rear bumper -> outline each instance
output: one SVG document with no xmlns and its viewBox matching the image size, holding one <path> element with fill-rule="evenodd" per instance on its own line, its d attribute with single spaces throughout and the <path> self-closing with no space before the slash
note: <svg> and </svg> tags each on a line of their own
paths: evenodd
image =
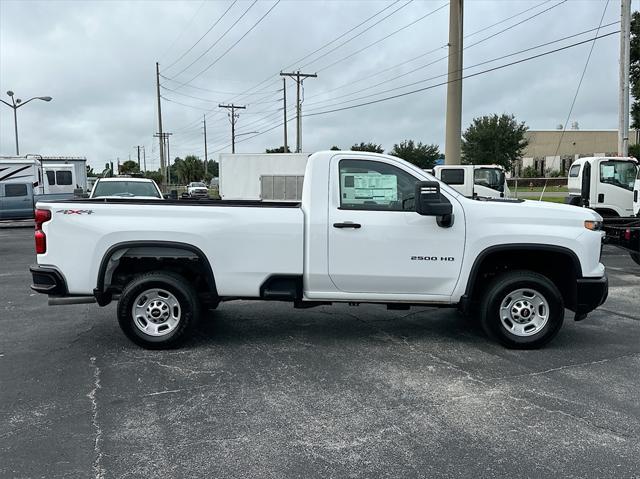
<svg viewBox="0 0 640 479">
<path fill-rule="evenodd" d="M 53 268 L 40 266 L 41 265 L 32 265 L 29 269 L 32 275 L 32 280 L 31 289 L 37 292 L 54 296 L 63 296 L 67 295 L 67 286 L 64 278 L 59 271 Z"/>
<path fill-rule="evenodd" d="M 604 303 L 608 296 L 608 278 L 606 274 L 600 278 L 583 278 L 577 279 L 576 300 L 576 307 L 575 311 L 576 315 L 585 315 Z"/>
</svg>

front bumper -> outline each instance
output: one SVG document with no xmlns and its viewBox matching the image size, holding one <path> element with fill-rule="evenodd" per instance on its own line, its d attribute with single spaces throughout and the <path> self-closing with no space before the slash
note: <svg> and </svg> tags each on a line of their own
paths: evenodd
<svg viewBox="0 0 640 479">
<path fill-rule="evenodd" d="M 576 280 L 576 309 L 575 307 L 576 318 L 583 316 L 592 311 L 605 302 L 608 296 L 608 278 L 606 274 L 600 278 L 581 278 Z"/>
<path fill-rule="evenodd" d="M 29 269 L 32 275 L 32 280 L 31 289 L 39 293 L 47 294 L 51 296 L 65 296 L 67 293 L 67 286 L 64 278 L 59 271 L 53 268 L 44 267 L 39 265 L 32 265 Z"/>
</svg>

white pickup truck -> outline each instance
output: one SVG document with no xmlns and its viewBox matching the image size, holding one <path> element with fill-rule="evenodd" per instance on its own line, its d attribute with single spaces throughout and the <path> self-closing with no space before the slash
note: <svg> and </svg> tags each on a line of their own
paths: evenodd
<svg viewBox="0 0 640 479">
<path fill-rule="evenodd" d="M 50 304 L 97 302 L 101 307 L 118 297 L 117 319 L 130 340 L 146 348 L 175 347 L 191 333 L 202 311 L 226 300 L 243 299 L 291 301 L 299 309 L 335 302 L 384 304 L 391 309 L 407 309 L 413 305 L 457 308 L 478 316 L 488 334 L 510 348 L 538 348 L 554 337 L 563 323 L 566 307 L 580 320 L 605 301 L 609 287 L 604 266 L 600 263 L 602 218 L 592 210 L 573 206 L 521 200 L 481 200 L 467 198 L 415 166 L 397 158 L 373 153 L 328 151 L 313 154 L 307 162 L 301 203 L 242 201 L 160 201 L 110 198 L 37 203 L 35 240 L 38 264 L 31 267 L 34 291 L 48 294 Z"/>
</svg>

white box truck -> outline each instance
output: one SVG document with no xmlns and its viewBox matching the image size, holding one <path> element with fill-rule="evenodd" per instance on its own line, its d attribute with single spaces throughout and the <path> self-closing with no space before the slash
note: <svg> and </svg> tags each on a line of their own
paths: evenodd
<svg viewBox="0 0 640 479">
<path fill-rule="evenodd" d="M 221 154 L 219 158 L 219 196 L 224 200 L 301 201 L 303 180 L 307 161 L 309 155 L 301 153 L 289 153 L 287 154 Z"/>
</svg>

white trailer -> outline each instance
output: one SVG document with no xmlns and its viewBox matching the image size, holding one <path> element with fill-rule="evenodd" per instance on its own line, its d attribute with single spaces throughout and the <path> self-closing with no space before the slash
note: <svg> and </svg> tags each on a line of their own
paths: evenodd
<svg viewBox="0 0 640 479">
<path fill-rule="evenodd" d="M 81 189 L 85 192 L 89 192 L 86 167 L 87 161 L 85 157 L 61 157 L 41 156 L 40 160 L 45 170 L 53 169 L 64 170 L 71 168 L 73 169 L 73 189 Z"/>
<path fill-rule="evenodd" d="M 301 201 L 303 179 L 309 154 L 290 154 L 221 154 L 219 158 L 219 193 L 222 200 Z"/>
</svg>

